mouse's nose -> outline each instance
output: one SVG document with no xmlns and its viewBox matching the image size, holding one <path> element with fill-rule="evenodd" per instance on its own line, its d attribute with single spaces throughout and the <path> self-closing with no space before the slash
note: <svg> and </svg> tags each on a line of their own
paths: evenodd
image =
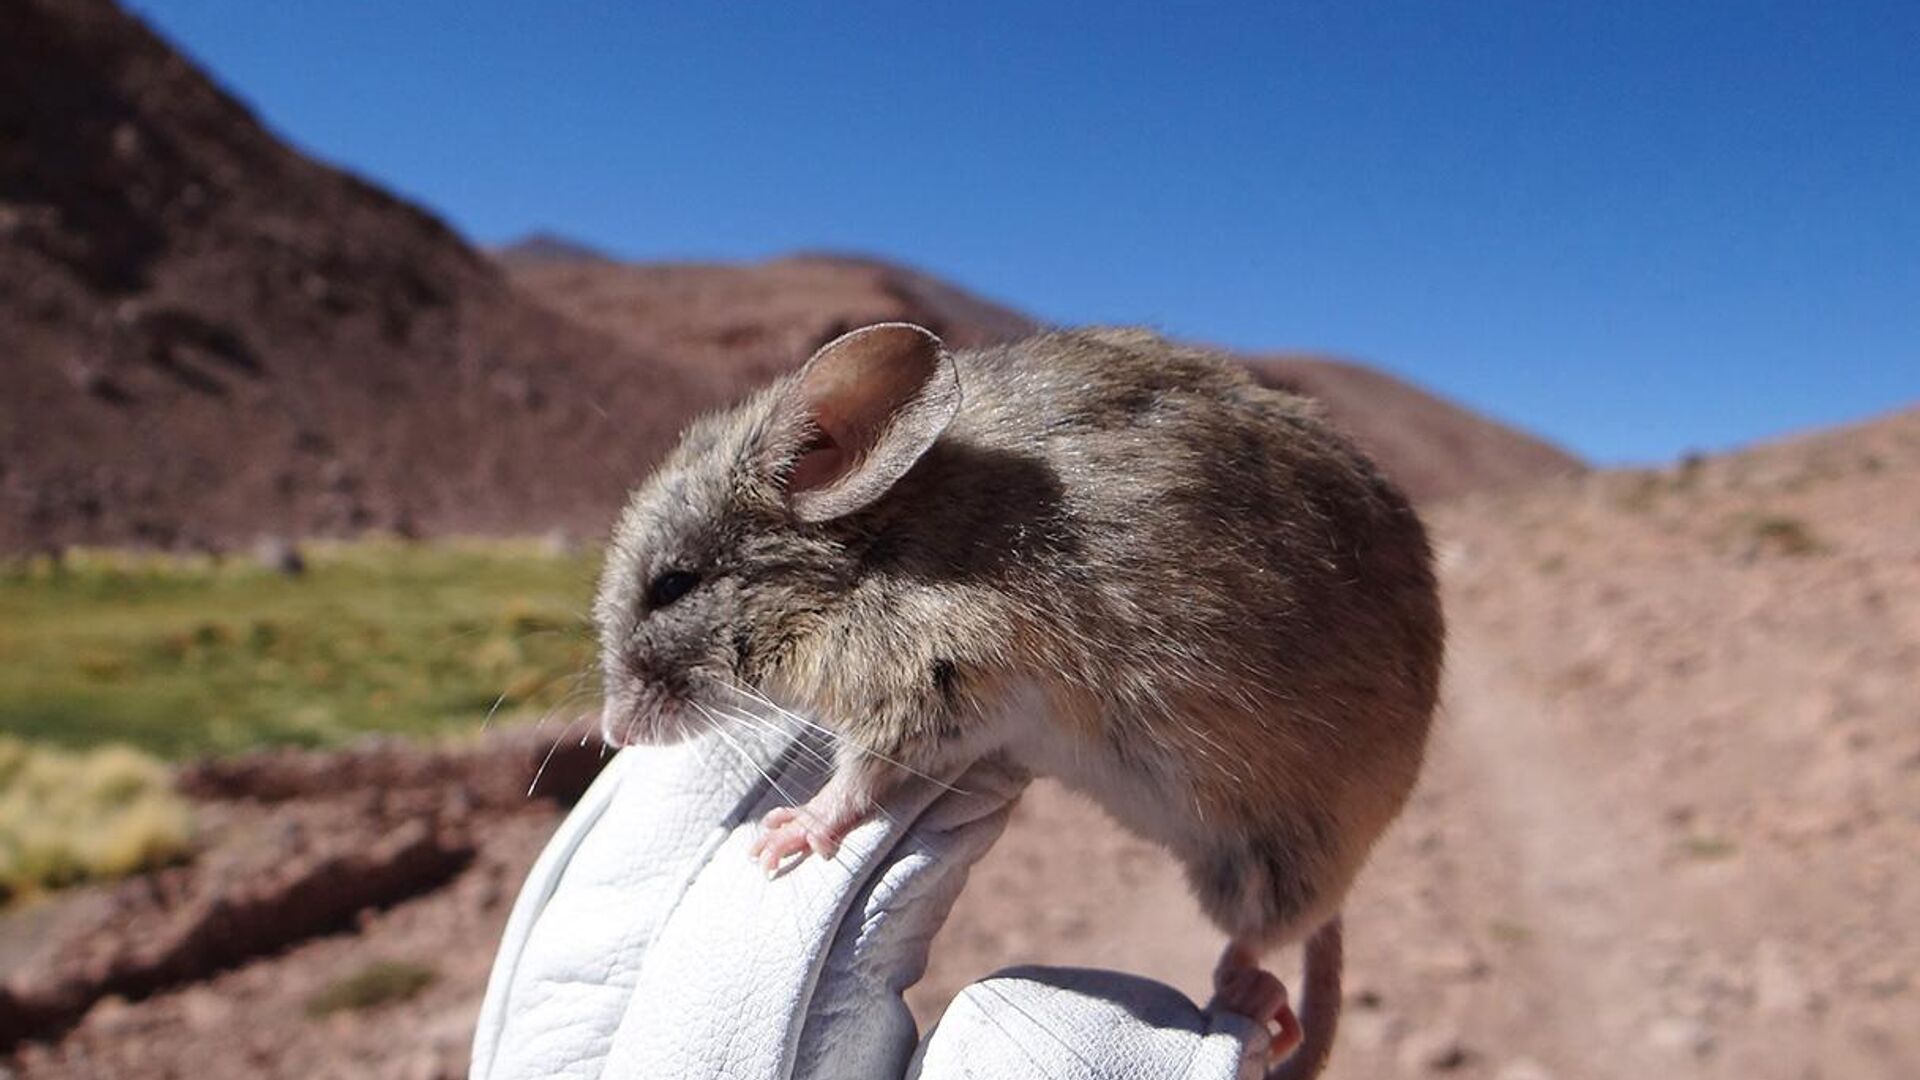
<svg viewBox="0 0 1920 1080">
<path fill-rule="evenodd" d="M 694 717 L 683 698 L 657 681 L 626 678 L 617 686 L 610 686 L 602 713 L 601 727 L 604 740 L 612 746 L 677 742 L 692 732 Z"/>
</svg>

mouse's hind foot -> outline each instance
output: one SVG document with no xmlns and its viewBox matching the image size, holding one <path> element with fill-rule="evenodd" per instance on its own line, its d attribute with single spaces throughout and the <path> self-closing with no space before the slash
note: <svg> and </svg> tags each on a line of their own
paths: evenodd
<svg viewBox="0 0 1920 1080">
<path fill-rule="evenodd" d="M 1225 1011 L 1248 1017 L 1268 1027 L 1271 1037 L 1269 1061 L 1278 1061 L 1292 1052 L 1302 1042 L 1302 1029 L 1289 1001 L 1286 988 L 1277 977 L 1259 966 L 1257 955 L 1248 947 L 1230 943 L 1222 956 L 1214 976 L 1214 993 L 1207 1007 L 1208 1012 Z"/>
</svg>

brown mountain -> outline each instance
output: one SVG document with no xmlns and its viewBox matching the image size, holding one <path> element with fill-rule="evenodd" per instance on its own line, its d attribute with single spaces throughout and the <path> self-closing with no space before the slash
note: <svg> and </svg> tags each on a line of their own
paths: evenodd
<svg viewBox="0 0 1920 1080">
<path fill-rule="evenodd" d="M 686 416 L 791 365 L 838 332 L 876 320 L 916 320 L 962 347 L 1020 336 L 1036 326 L 1028 317 L 917 271 L 868 259 L 813 254 L 750 265 L 625 265 L 563 238 L 537 236 L 487 259 L 427 212 L 293 150 L 149 29 L 108 0 L 17 0 L 0 7 L 0 365 L 0 551 L 82 542 L 225 547 L 262 533 L 343 534 L 374 527 L 421 533 L 594 531 Z M 1560 451 L 1372 371 L 1324 361 L 1251 360 L 1262 376 L 1315 394 L 1421 496 L 1431 499 L 1577 468 Z"/>
<path fill-rule="evenodd" d="M 490 253 L 494 259 L 507 266 L 558 263 L 604 263 L 613 261 L 607 254 L 585 243 L 550 232 L 534 232 L 508 244 L 491 249 Z"/>
<path fill-rule="evenodd" d="M 1243 358 L 1261 382 L 1313 396 L 1416 497 L 1428 503 L 1473 492 L 1508 488 L 1585 470 L 1582 461 L 1543 439 L 1490 419 L 1380 371 L 1357 363 L 1311 356 L 1261 355 Z"/>
<path fill-rule="evenodd" d="M 879 321 L 910 320 L 934 330 L 954 346 L 967 347 L 1017 338 L 1033 332 L 1039 325 L 1023 315 L 917 271 L 871 259 L 843 256 L 803 254 L 756 264 L 688 263 L 633 264 L 552 252 L 581 250 L 570 242 L 538 242 L 513 246 L 499 254 L 515 282 L 556 310 L 634 346 L 674 356 L 721 379 L 737 392 L 790 368 L 819 345 L 852 328 Z"/>
<path fill-rule="evenodd" d="M 145 26 L 105 0 L 11 0 L 0 7 L 0 355 L 7 387 L 0 399 L 0 549 L 80 541 L 188 545 L 237 541 L 261 531 L 345 532 L 371 526 L 439 532 L 599 525 L 622 487 L 706 394 L 683 372 L 570 323 L 518 294 L 499 269 L 428 213 L 292 150 Z"/>
<path fill-rule="evenodd" d="M 847 329 L 882 319 L 918 321 L 962 347 L 1022 336 L 1039 325 L 1022 315 L 916 271 L 873 260 L 821 255 L 798 256 L 752 265 L 666 263 L 626 264 L 572 254 L 579 246 L 544 239 L 501 253 L 516 283 L 575 319 L 643 349 L 680 357 L 741 389 L 789 367 L 819 344 Z M 1420 499 L 1435 500 L 1580 471 L 1580 461 L 1549 443 L 1471 412 L 1377 370 L 1346 362 L 1298 356 L 1248 356 L 1244 360 L 1262 382 L 1315 396 Z"/>
</svg>

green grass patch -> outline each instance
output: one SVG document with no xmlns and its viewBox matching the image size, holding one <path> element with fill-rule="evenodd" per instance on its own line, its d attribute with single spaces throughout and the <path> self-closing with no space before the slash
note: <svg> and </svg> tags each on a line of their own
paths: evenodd
<svg viewBox="0 0 1920 1080">
<path fill-rule="evenodd" d="M 500 714 L 541 711 L 561 702 L 591 667 L 593 648 L 587 617 L 597 560 L 592 556 L 554 554 L 533 543 L 488 542 L 420 544 L 381 541 L 311 546 L 304 575 L 287 577 L 248 561 L 79 551 L 57 565 L 42 559 L 0 569 L 0 734 L 74 748 L 123 742 L 165 759 L 228 752 L 263 744 L 331 745 L 372 731 L 429 734 L 476 731 L 498 701 Z"/>
<path fill-rule="evenodd" d="M 1487 927 L 1493 939 L 1505 945 L 1518 947 L 1531 944 L 1534 939 L 1533 931 L 1522 923 L 1508 919 L 1493 919 Z"/>
<path fill-rule="evenodd" d="M 305 1010 L 309 1016 L 318 1018 L 345 1011 L 361 1011 L 409 999 L 416 996 L 436 980 L 437 974 L 432 968 L 406 961 L 384 960 L 371 963 L 357 972 L 327 986 L 308 1000 Z"/>
<path fill-rule="evenodd" d="M 1681 852 L 1692 859 L 1703 861 L 1717 861 L 1729 858 L 1736 854 L 1738 850 L 1737 845 L 1731 839 L 1709 834 L 1696 834 L 1684 838 L 1680 843 Z"/>
<path fill-rule="evenodd" d="M 1789 556 L 1801 557 L 1821 553 L 1826 547 L 1805 520 L 1790 516 L 1775 514 L 1763 514 L 1747 519 L 1746 524 L 1751 536 L 1758 546 Z"/>
<path fill-rule="evenodd" d="M 186 858 L 193 836 L 191 812 L 185 800 L 174 791 L 166 765 L 126 746 L 110 746 L 88 751 L 62 751 L 0 736 L 0 903 L 39 891 L 146 870 Z"/>
</svg>

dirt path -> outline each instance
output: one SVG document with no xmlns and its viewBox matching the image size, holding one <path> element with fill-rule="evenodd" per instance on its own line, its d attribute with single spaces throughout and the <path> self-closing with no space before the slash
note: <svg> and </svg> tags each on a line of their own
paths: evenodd
<svg viewBox="0 0 1920 1080">
<path fill-rule="evenodd" d="M 1445 858 L 1421 862 L 1383 858 L 1377 868 L 1385 881 L 1423 877 L 1448 917 L 1455 956 L 1404 973 L 1425 982 L 1443 1014 L 1427 1023 L 1428 1039 L 1403 1046 L 1395 1063 L 1406 1069 L 1493 1071 L 1516 1077 L 1610 1078 L 1672 1075 L 1677 1062 L 1649 1044 L 1648 987 L 1644 955 L 1657 904 L 1643 839 L 1613 805 L 1588 756 L 1570 744 L 1563 716 L 1509 682 L 1499 650 L 1487 647 L 1470 626 L 1456 630 L 1450 651 L 1447 708 L 1428 779 L 1441 815 L 1424 827 L 1443 831 Z M 1375 926 L 1387 940 L 1402 940 L 1405 928 Z M 1684 1039 L 1686 1033 L 1664 1032 L 1654 1041 Z M 1424 824 L 1418 815 L 1408 825 L 1418 833 Z"/>
<path fill-rule="evenodd" d="M 1338 1075 L 1356 1077 L 1437 1072 L 1515 1080 L 1633 1077 L 1874 1080 L 1919 1076 L 1920 858 L 1920 582 L 1913 495 L 1920 472 L 1920 416 L 1908 414 L 1857 430 L 1652 474 L 1618 474 L 1450 511 L 1439 518 L 1452 631 L 1447 710 L 1422 790 L 1355 893 L 1355 971 L 1364 979 Z"/>
</svg>

